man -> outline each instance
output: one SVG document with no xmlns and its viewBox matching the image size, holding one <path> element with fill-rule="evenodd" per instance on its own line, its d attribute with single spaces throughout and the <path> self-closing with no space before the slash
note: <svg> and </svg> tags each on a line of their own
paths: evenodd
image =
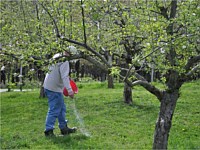
<svg viewBox="0 0 200 150">
<path fill-rule="evenodd" d="M 62 135 L 65 135 L 76 132 L 76 127 L 70 128 L 67 125 L 67 120 L 65 119 L 66 115 L 66 106 L 64 102 L 63 92 L 63 88 L 66 87 L 67 88 L 69 97 L 72 98 L 74 97 L 74 93 L 70 85 L 69 77 L 69 73 L 70 69 L 68 60 L 64 62 L 60 62 L 53 65 L 49 67 L 49 71 L 46 75 L 44 82 L 44 90 L 48 100 L 49 109 L 46 118 L 45 130 L 44 132 L 45 136 L 54 136 L 54 132 L 53 132 L 56 119 L 58 118 L 59 127 Z M 64 54 L 57 54 L 52 58 L 54 59 L 60 56 Z M 70 52 L 64 52 L 65 57 L 66 56 L 70 56 Z"/>
</svg>

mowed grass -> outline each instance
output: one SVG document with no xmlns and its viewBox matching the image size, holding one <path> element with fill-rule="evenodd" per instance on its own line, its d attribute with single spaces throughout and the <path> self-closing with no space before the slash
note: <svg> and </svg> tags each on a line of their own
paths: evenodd
<svg viewBox="0 0 200 150">
<path fill-rule="evenodd" d="M 115 89 L 107 89 L 106 83 L 90 82 L 92 83 L 78 83 L 79 93 L 75 96 L 74 100 L 65 97 L 65 101 L 67 106 L 67 117 L 70 127 L 75 126 L 79 127 L 77 133 L 62 137 L 58 136 L 54 138 L 46 138 L 43 133 L 45 120 L 48 107 L 46 98 L 42 99 L 39 99 L 39 90 L 28 92 L 11 92 L 1 93 L 1 134 L 0 141 L 1 149 L 152 149 L 153 137 L 156 121 L 159 111 L 159 102 L 156 97 L 146 91 L 141 87 L 135 87 L 133 90 L 133 105 L 127 105 L 123 103 L 123 84 L 116 83 Z M 178 101 L 169 138 L 168 149 L 200 149 L 200 94 L 199 89 L 200 85 L 200 81 L 193 82 L 184 84 L 181 90 L 181 96 Z M 56 122 L 55 131 L 56 135 L 60 135 L 60 132 Z"/>
</svg>

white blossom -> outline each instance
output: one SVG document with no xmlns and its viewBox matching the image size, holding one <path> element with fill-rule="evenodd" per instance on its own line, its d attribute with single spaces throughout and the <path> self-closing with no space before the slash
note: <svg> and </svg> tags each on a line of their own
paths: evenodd
<svg viewBox="0 0 200 150">
<path fill-rule="evenodd" d="M 64 36 L 61 36 L 61 39 L 64 39 Z"/>
<path fill-rule="evenodd" d="M 186 47 L 187 46 L 183 45 L 182 48 L 185 49 Z"/>
<path fill-rule="evenodd" d="M 20 78 L 21 78 L 24 76 L 22 75 L 17 76 Z"/>
<path fill-rule="evenodd" d="M 81 7 L 84 8 L 85 6 L 85 4 L 82 4 Z"/>
</svg>

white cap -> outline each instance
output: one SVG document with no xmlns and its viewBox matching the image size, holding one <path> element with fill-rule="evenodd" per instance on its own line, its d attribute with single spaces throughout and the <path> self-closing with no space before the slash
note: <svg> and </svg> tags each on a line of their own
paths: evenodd
<svg viewBox="0 0 200 150">
<path fill-rule="evenodd" d="M 73 46 L 68 46 L 69 53 L 73 54 L 77 54 L 78 52 L 76 47 L 72 45 Z"/>
<path fill-rule="evenodd" d="M 68 46 L 68 49 L 65 51 L 73 55 L 78 53 L 77 48 L 74 46 Z M 55 59 L 64 55 L 65 55 L 64 52 L 62 53 L 58 53 L 53 56 L 53 59 Z"/>
<path fill-rule="evenodd" d="M 58 53 L 54 55 L 53 58 L 54 59 L 58 58 L 58 57 L 62 56 L 62 53 Z"/>
</svg>

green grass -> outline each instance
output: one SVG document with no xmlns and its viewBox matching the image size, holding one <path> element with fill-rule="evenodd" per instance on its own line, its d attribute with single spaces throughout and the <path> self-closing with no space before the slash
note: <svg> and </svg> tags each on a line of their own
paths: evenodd
<svg viewBox="0 0 200 150">
<path fill-rule="evenodd" d="M 123 84 L 117 84 L 115 89 L 107 89 L 106 83 L 89 82 L 91 83 L 78 83 L 79 91 L 74 100 L 67 98 L 65 100 L 67 107 L 67 117 L 69 121 L 69 126 L 77 126 L 79 129 L 77 133 L 68 136 L 52 138 L 46 138 L 43 133 L 45 120 L 48 107 L 47 104 L 47 99 L 39 99 L 39 91 L 37 90 L 30 92 L 11 92 L 1 93 L 1 138 L 1 149 L 152 149 L 153 136 L 154 132 L 155 124 L 159 110 L 159 103 L 156 98 L 141 87 L 135 87 L 133 90 L 133 98 L 134 102 L 132 106 L 123 103 Z M 181 90 L 181 97 L 178 101 L 169 138 L 168 149 L 200 149 L 200 103 L 199 99 L 200 95 L 199 91 L 200 81 L 190 83 L 186 83 Z M 56 125 L 55 133 L 59 135 L 59 130 L 57 124 Z"/>
</svg>

